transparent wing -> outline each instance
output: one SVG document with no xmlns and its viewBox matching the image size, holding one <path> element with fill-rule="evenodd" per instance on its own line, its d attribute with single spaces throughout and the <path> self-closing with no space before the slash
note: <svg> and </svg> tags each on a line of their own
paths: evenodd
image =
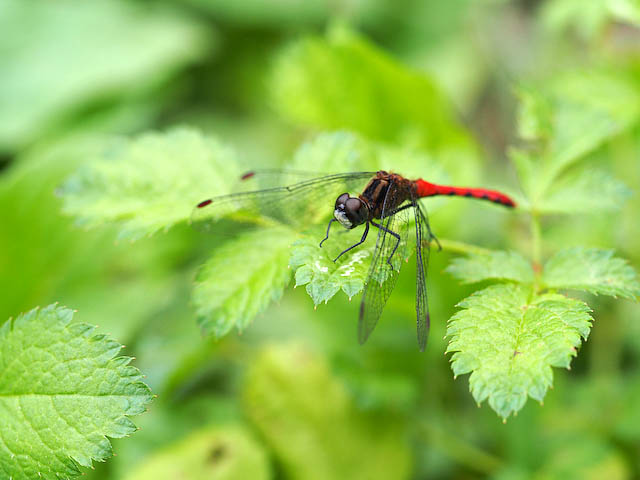
<svg viewBox="0 0 640 480">
<path fill-rule="evenodd" d="M 315 172 L 298 170 L 274 168 L 272 169 L 255 169 L 244 173 L 240 178 L 239 186 L 242 188 L 242 191 L 267 189 L 300 183 L 328 176 L 326 172 Z"/>
<path fill-rule="evenodd" d="M 346 192 L 359 193 L 369 179 L 374 176 L 376 172 L 352 172 L 315 178 L 284 186 L 244 192 L 210 198 L 199 203 L 194 209 L 191 219 L 196 228 L 206 231 L 212 230 L 216 221 L 224 217 L 228 217 L 240 220 L 268 219 L 294 226 L 308 225 L 324 219 L 333 212 L 335 200 L 339 194 Z"/>
<path fill-rule="evenodd" d="M 377 241 L 360 306 L 358 330 L 358 337 L 361 344 L 366 341 L 377 324 L 383 309 L 396 283 L 401 266 L 407 255 L 407 244 L 409 217 L 407 208 L 389 216 L 385 216 L 388 212 L 387 206 L 396 205 L 395 196 L 400 194 L 399 190 L 394 188 L 392 183 L 387 193 L 383 207 Z"/>
<path fill-rule="evenodd" d="M 416 196 L 414 195 L 411 200 L 414 206 L 416 233 L 416 302 L 417 324 L 417 338 L 420 351 L 424 351 L 427 342 L 430 325 L 430 319 L 427 294 L 426 281 L 427 276 L 430 251 L 431 232 L 429 226 L 427 217 L 420 205 Z"/>
</svg>

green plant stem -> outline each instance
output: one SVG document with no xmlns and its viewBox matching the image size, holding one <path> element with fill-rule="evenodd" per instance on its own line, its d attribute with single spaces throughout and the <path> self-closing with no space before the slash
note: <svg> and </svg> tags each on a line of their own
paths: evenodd
<svg viewBox="0 0 640 480">
<path fill-rule="evenodd" d="M 480 255 L 487 254 L 491 253 L 491 250 L 480 247 L 463 242 L 445 239 L 438 239 L 438 242 L 432 240 L 429 244 L 431 248 L 438 248 L 438 244 L 441 246 L 443 251 L 454 253 L 463 254 L 473 254 Z"/>
<path fill-rule="evenodd" d="M 480 473 L 487 475 L 493 474 L 502 467 L 502 461 L 498 458 L 471 444 L 460 439 L 460 437 L 452 434 L 441 428 L 440 428 L 423 421 L 420 425 L 420 433 L 424 435 L 429 445 L 440 449 L 447 455 L 461 465 Z"/>
<path fill-rule="evenodd" d="M 542 261 L 541 244 L 542 240 L 541 235 L 541 228 L 540 215 L 536 210 L 532 210 L 531 215 L 531 224 L 530 224 L 532 239 L 532 253 L 533 269 L 535 273 L 535 280 L 534 287 L 537 292 L 539 289 L 539 279 L 542 268 Z"/>
</svg>

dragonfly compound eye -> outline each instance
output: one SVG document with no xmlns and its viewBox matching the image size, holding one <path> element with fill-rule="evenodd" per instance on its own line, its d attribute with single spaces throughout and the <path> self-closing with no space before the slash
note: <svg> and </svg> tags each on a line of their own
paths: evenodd
<svg viewBox="0 0 640 480">
<path fill-rule="evenodd" d="M 335 209 L 339 208 L 344 209 L 344 206 L 350 197 L 348 193 L 342 193 L 336 200 L 335 205 Z"/>
<path fill-rule="evenodd" d="M 336 202 L 336 207 L 334 213 L 335 218 L 347 229 L 351 229 L 366 222 L 368 218 L 368 209 L 364 202 L 358 198 L 347 196 L 344 202 Z M 343 200 L 343 195 L 341 195 L 338 200 Z"/>
</svg>

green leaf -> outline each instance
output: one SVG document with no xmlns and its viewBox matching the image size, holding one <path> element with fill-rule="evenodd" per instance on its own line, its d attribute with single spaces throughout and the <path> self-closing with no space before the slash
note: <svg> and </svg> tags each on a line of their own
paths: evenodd
<svg viewBox="0 0 640 480">
<path fill-rule="evenodd" d="M 634 299 L 640 295 L 640 283 L 636 272 L 624 259 L 613 257 L 614 253 L 612 250 L 604 250 L 592 248 L 576 247 L 560 251 L 547 261 L 544 267 L 542 280 L 546 288 L 583 290 L 595 294 L 601 294 Z"/>
<path fill-rule="evenodd" d="M 529 396 L 541 402 L 552 383 L 553 374 L 551 367 L 569 368 L 571 357 L 575 356 L 582 339 L 586 339 L 589 333 L 592 320 L 589 307 L 582 302 L 555 294 L 534 296 L 532 288 L 513 284 L 502 284 L 488 287 L 463 300 L 459 305 L 462 309 L 449 320 L 447 334 L 451 339 L 446 352 L 454 352 L 451 361 L 455 376 L 471 373 L 469 382 L 472 395 L 478 404 L 487 400 L 491 408 L 504 418 L 520 410 Z"/>
<path fill-rule="evenodd" d="M 292 242 L 297 238 L 297 234 L 284 228 L 274 228 L 257 230 L 244 233 L 215 250 L 212 256 L 200 270 L 193 293 L 193 302 L 196 307 L 199 322 L 204 331 L 216 337 L 224 336 L 235 326 L 240 333 L 247 327 L 254 317 L 265 310 L 271 301 L 279 299 L 290 279 L 291 272 L 288 266 L 288 261 Z"/>
<path fill-rule="evenodd" d="M 120 238 L 136 239 L 170 227 L 176 223 L 188 220 L 195 205 L 200 201 L 212 196 L 228 193 L 233 183 L 239 176 L 233 152 L 213 138 L 207 137 L 192 129 L 179 128 L 163 133 L 148 133 L 131 140 L 123 140 L 115 143 L 99 157 L 94 159 L 84 168 L 67 180 L 60 190 L 64 198 L 64 213 L 76 216 L 81 225 L 92 227 L 108 222 L 116 222 L 120 227 Z"/>
<path fill-rule="evenodd" d="M 153 454 L 139 466 L 131 471 L 125 478 L 131 480 L 164 480 L 187 479 L 246 480 L 267 480 L 271 478 L 269 462 L 265 451 L 249 432 L 237 427 L 208 427 L 197 431 Z"/>
<path fill-rule="evenodd" d="M 137 369 L 128 365 L 131 358 L 117 356 L 123 346 L 103 335 L 91 335 L 94 328 L 83 324 L 70 324 L 74 312 L 66 308 L 52 305 L 45 308 L 33 310 L 5 323 L 0 329 L 0 469 L 3 477 L 18 480 L 37 478 L 50 479 L 66 478 L 80 474 L 78 464 L 87 467 L 91 466 L 92 460 L 103 461 L 112 455 L 108 437 L 120 438 L 131 434 L 137 429 L 127 416 L 144 412 L 152 397 L 149 389 L 141 380 L 141 374 Z"/>
<path fill-rule="evenodd" d="M 410 139 L 423 146 L 448 148 L 458 144 L 468 145 L 469 139 L 456 121 L 445 96 L 428 76 L 408 69 L 356 34 L 341 27 L 331 28 L 326 38 L 308 37 L 293 44 L 284 50 L 277 62 L 271 81 L 271 86 L 275 105 L 284 116 L 297 123 L 321 129 L 348 129 L 378 140 L 402 142 Z"/>
<path fill-rule="evenodd" d="M 318 237 L 307 236 L 295 242 L 292 247 L 290 266 L 295 270 L 295 286 L 306 285 L 306 290 L 316 305 L 326 302 L 341 290 L 350 298 L 362 291 L 370 263 L 370 258 L 375 247 L 375 239 L 370 239 L 364 244 L 341 257 L 337 262 L 332 262 L 347 246 L 356 243 L 362 234 L 360 231 L 356 232 L 357 240 L 352 241 L 354 237 L 350 232 L 341 235 L 340 242 L 344 241 L 344 245 L 339 245 L 335 242 L 326 241 L 320 249 L 319 242 L 323 238 L 318 229 Z"/>
<path fill-rule="evenodd" d="M 447 268 L 446 271 L 465 283 L 473 283 L 488 280 L 505 280 L 528 284 L 533 283 L 533 271 L 529 262 L 517 252 L 494 251 L 483 254 L 472 254 L 465 257 L 461 257 L 455 258 Z"/>
<path fill-rule="evenodd" d="M 538 202 L 544 199 L 548 189 L 559 175 L 607 141 L 633 126 L 640 118 L 640 91 L 634 78 L 627 74 L 615 71 L 590 70 L 568 72 L 553 77 L 550 81 L 536 89 L 523 87 L 519 89 L 520 100 L 519 131 L 527 140 L 539 140 L 537 168 L 531 168 L 531 161 L 524 161 L 531 156 L 516 153 L 514 159 L 525 186 Z"/>
<path fill-rule="evenodd" d="M 406 430 L 402 421 L 393 417 L 391 412 L 381 412 L 374 416 L 365 415 L 356 406 L 343 385 L 333 376 L 325 362 L 304 345 L 292 344 L 271 346 L 261 351 L 248 372 L 243 396 L 247 414 L 268 444 L 284 470 L 286 478 L 297 480 L 349 479 L 353 480 L 400 479 L 410 478 L 410 454 L 406 441 Z"/>
<path fill-rule="evenodd" d="M 536 207 L 538 212 L 544 214 L 567 213 L 595 213 L 620 209 L 624 200 L 631 195 L 631 191 L 620 181 L 611 177 L 608 173 L 597 170 L 587 170 L 561 179 L 555 183 L 553 187 L 544 197 Z"/>
<path fill-rule="evenodd" d="M 592 151 L 605 141 L 619 134 L 638 121 L 640 114 L 640 92 L 635 81 L 625 75 L 609 71 L 581 71 L 568 73 L 554 77 L 550 88 L 554 106 L 553 112 L 554 136 L 551 148 L 551 153 L 558 171 L 564 170 L 579 158 Z"/>
<path fill-rule="evenodd" d="M 157 87 L 158 83 L 172 76 L 174 71 L 201 57 L 206 53 L 210 35 L 193 22 L 160 8 L 139 8 L 127 2 L 115 0 L 96 0 L 89 3 L 66 0 L 51 2 L 24 2 L 20 0 L 4 0 L 0 6 L 0 29 L 3 43 L 0 66 L 0 149 L 17 148 L 36 139 L 46 131 L 60 127 L 68 117 L 92 102 L 107 102 L 120 96 L 131 102 L 131 97 Z"/>
</svg>

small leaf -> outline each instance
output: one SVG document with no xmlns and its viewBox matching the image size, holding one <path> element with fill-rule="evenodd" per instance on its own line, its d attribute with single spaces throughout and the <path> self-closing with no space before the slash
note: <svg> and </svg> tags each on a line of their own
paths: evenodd
<svg viewBox="0 0 640 480">
<path fill-rule="evenodd" d="M 631 192 L 621 181 L 613 178 L 605 172 L 596 170 L 589 170 L 557 180 L 553 187 L 541 200 L 537 207 L 537 211 L 542 214 L 565 213 L 595 213 L 619 209 L 626 198 L 630 196 Z"/>
<path fill-rule="evenodd" d="M 555 294 L 550 294 L 534 297 L 531 288 L 513 284 L 503 284 L 492 286 L 473 294 L 458 305 L 462 308 L 449 320 L 447 334 L 451 339 L 446 352 L 454 352 L 451 359 L 454 375 L 471 373 L 469 382 L 472 395 L 478 404 L 486 400 L 501 417 L 505 418 L 523 407 L 528 396 L 541 402 L 552 383 L 553 376 L 551 367 L 568 367 L 582 340 L 587 338 L 592 320 L 589 307 L 582 302 Z"/>
<path fill-rule="evenodd" d="M 94 159 L 83 169 L 73 176 L 61 187 L 60 193 L 64 196 L 64 213 L 76 216 L 81 225 L 92 227 L 108 222 L 117 222 L 121 228 L 120 237 L 134 239 L 168 228 L 176 223 L 188 220 L 195 205 L 200 201 L 211 196 L 229 193 L 231 187 L 239 176 L 233 152 L 213 138 L 205 137 L 196 130 L 181 128 L 164 133 L 148 133 L 132 140 L 124 140 L 115 144 L 99 158 Z"/>
<path fill-rule="evenodd" d="M 640 283 L 636 272 L 624 259 L 613 257 L 614 251 L 591 248 L 576 247 L 560 251 L 547 261 L 544 268 L 542 279 L 547 288 L 583 290 L 595 294 L 602 294 L 616 297 L 635 298 L 640 295 Z"/>
<path fill-rule="evenodd" d="M 494 251 L 486 254 L 473 254 L 466 257 L 455 258 L 447 268 L 446 271 L 453 275 L 461 281 L 467 283 L 473 283 L 488 280 L 505 280 L 528 284 L 533 282 L 533 271 L 529 262 L 517 252 Z"/>
<path fill-rule="evenodd" d="M 42 309 L 35 309 L 5 323 L 0 329 L 0 438 L 0 471 L 3 477 L 24 480 L 36 478 L 55 479 L 80 475 L 78 464 L 87 467 L 91 466 L 92 460 L 103 461 L 111 456 L 111 445 L 106 437 L 118 438 L 131 435 L 137 429 L 127 416 L 144 412 L 152 397 L 149 389 L 141 380 L 141 374 L 136 368 L 129 366 L 130 358 L 117 356 L 123 346 L 103 335 L 91 336 L 94 327 L 82 324 L 70 324 L 73 314 L 70 309 L 52 305 Z"/>
<path fill-rule="evenodd" d="M 267 480 L 271 478 L 269 463 L 264 449 L 249 432 L 237 427 L 208 427 L 197 431 L 153 454 L 124 478 L 131 480 L 160 480 L 193 479 L 239 480 L 243 479 L 260 480 Z"/>
<path fill-rule="evenodd" d="M 341 290 L 350 298 L 362 291 L 375 245 L 375 239 L 369 239 L 362 245 L 341 257 L 336 263 L 332 261 L 343 250 L 358 241 L 345 240 L 345 236 L 352 240 L 354 236 L 346 232 L 340 232 L 340 243 L 327 241 L 320 249 L 319 242 L 323 237 L 306 236 L 293 244 L 290 265 L 295 270 L 295 286 L 306 285 L 306 290 L 316 305 L 326 302 Z M 359 230 L 356 236 L 363 234 Z"/>
<path fill-rule="evenodd" d="M 256 316 L 267 308 L 270 302 L 279 299 L 290 279 L 291 271 L 288 266 L 291 244 L 297 237 L 295 233 L 284 228 L 273 228 L 246 232 L 215 250 L 212 256 L 200 270 L 193 293 L 193 302 L 196 306 L 199 322 L 205 332 L 219 338 L 225 335 L 235 326 L 239 332 L 243 331 Z"/>
<path fill-rule="evenodd" d="M 375 416 L 363 414 L 340 381 L 334 377 L 325 361 L 311 352 L 309 346 L 293 344 L 271 346 L 262 350 L 253 362 L 247 376 L 243 397 L 246 412 L 273 452 L 288 479 L 303 480 L 349 479 L 353 480 L 409 479 L 411 461 L 404 424 L 389 411 L 378 412 Z"/>
</svg>

